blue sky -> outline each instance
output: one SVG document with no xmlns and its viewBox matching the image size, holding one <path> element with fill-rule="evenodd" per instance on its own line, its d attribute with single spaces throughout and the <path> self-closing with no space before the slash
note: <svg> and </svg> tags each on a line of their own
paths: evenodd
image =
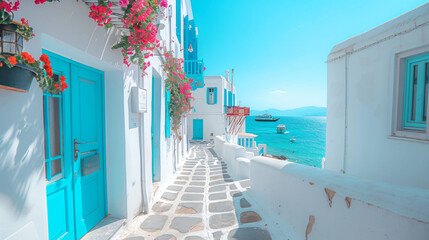
<svg viewBox="0 0 429 240">
<path fill-rule="evenodd" d="M 425 3 L 423 0 L 311 0 L 306 1 L 274 0 L 260 1 L 252 0 L 192 0 L 193 11 L 198 31 L 199 57 L 204 59 L 206 68 L 205 75 L 224 75 L 226 69 L 234 68 L 234 83 L 237 88 L 237 94 L 242 106 L 247 106 L 259 111 L 270 108 L 289 109 L 304 106 L 326 106 L 327 66 L 325 62 L 332 47 L 336 44 L 366 31 L 409 11 Z"/>
</svg>

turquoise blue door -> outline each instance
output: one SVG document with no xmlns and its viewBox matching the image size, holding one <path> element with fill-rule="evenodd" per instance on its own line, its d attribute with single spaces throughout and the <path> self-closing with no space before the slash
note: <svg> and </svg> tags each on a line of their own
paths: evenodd
<svg viewBox="0 0 429 240">
<path fill-rule="evenodd" d="M 69 88 L 58 96 L 59 103 L 51 103 L 52 96 L 44 93 L 45 110 L 45 137 L 47 145 L 46 153 L 46 176 L 48 181 L 47 190 L 49 239 L 79 239 L 106 216 L 105 189 L 104 139 L 103 96 L 103 73 L 99 71 L 46 51 L 43 51 L 50 56 L 51 64 L 57 77 L 66 76 Z M 59 105 L 60 112 L 58 117 L 51 107 Z M 46 127 L 51 125 L 51 120 L 55 121 L 53 127 Z M 57 152 L 61 152 L 61 158 L 57 157 Z M 58 133 L 51 133 L 59 127 Z"/>
<path fill-rule="evenodd" d="M 76 237 L 78 240 L 105 217 L 105 198 L 103 137 L 102 81 L 104 77 L 100 73 L 88 68 L 76 65 L 72 65 L 71 90 L 71 103 L 73 151 L 74 189 Z"/>
<path fill-rule="evenodd" d="M 161 108 L 160 104 L 161 102 L 160 81 L 158 81 L 152 76 L 152 124 L 151 128 L 152 150 L 152 178 L 153 182 L 160 181 L 160 134 Z"/>
<path fill-rule="evenodd" d="M 203 138 L 203 120 L 201 119 L 194 119 L 193 122 L 193 140 L 202 140 Z"/>
<path fill-rule="evenodd" d="M 45 169 L 47 184 L 46 190 L 47 194 L 47 205 L 48 221 L 49 239 L 59 239 L 70 240 L 75 239 L 73 193 L 73 169 L 70 148 L 63 148 L 71 144 L 69 128 L 65 127 L 70 123 L 70 116 L 65 109 L 69 109 L 69 102 L 65 100 L 70 98 L 70 91 L 66 91 L 59 95 L 51 95 L 47 93 L 43 93 L 44 111 L 45 147 Z M 54 77 L 58 79 L 61 75 L 70 80 L 70 65 L 67 63 L 56 58 L 50 57 L 53 68 Z"/>
</svg>

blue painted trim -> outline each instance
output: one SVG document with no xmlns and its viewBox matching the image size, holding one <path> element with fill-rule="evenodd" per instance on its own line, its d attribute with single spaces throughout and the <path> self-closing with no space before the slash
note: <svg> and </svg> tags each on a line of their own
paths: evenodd
<svg viewBox="0 0 429 240">
<path fill-rule="evenodd" d="M 403 129 L 420 130 L 425 130 L 427 125 L 427 119 L 423 122 L 423 117 L 425 102 L 425 95 L 424 97 L 425 91 L 426 64 L 429 63 L 429 54 L 422 55 L 406 59 L 405 68 L 404 88 L 403 111 Z M 417 77 L 415 97 L 416 100 L 414 121 L 412 116 L 413 96 L 414 74 L 414 69 L 417 65 Z"/>
<path fill-rule="evenodd" d="M 178 39 L 180 45 L 181 41 L 181 22 L 182 18 L 181 13 L 181 0 L 176 0 L 176 35 Z"/>
<path fill-rule="evenodd" d="M 165 93 L 165 136 L 166 138 L 170 138 L 171 134 L 170 133 L 170 127 L 171 129 L 170 122 L 170 115 L 169 106 L 171 99 L 170 100 L 171 92 L 166 90 Z"/>
<path fill-rule="evenodd" d="M 228 106 L 232 106 L 232 92 L 230 91 L 228 91 Z"/>
</svg>

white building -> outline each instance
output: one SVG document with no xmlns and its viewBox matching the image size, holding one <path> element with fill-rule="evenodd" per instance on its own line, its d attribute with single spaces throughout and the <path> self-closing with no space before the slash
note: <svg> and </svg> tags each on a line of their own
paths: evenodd
<svg viewBox="0 0 429 240">
<path fill-rule="evenodd" d="M 232 120 L 238 122 L 238 118 L 227 116 L 228 107 L 237 106 L 236 91 L 232 81 L 229 80 L 229 72 L 227 69 L 226 74 L 226 78 L 220 75 L 218 76 L 204 76 L 204 83 L 200 86 L 194 87 L 193 96 L 196 99 L 191 103 L 194 109 L 188 118 L 188 133 L 190 140 L 195 140 L 214 141 L 215 137 L 220 135 L 229 137 L 230 130 L 235 127 L 235 134 L 232 134 L 236 143 L 236 132 L 245 132 L 245 122 L 244 120 L 236 124 L 232 124 Z"/>
<path fill-rule="evenodd" d="M 127 221 L 134 218 L 138 213 L 151 211 L 153 195 L 157 187 L 161 187 L 170 180 L 187 151 L 186 119 L 182 124 L 182 142 L 168 134 L 166 123 L 164 73 L 162 65 L 164 60 L 162 54 L 155 51 L 145 77 L 137 66 L 125 67 L 120 50 L 111 50 L 111 46 L 117 43 L 122 33 L 116 26 L 106 31 L 88 17 L 90 1 L 73 1 L 47 2 L 41 5 L 35 5 L 34 1 L 21 1 L 20 9 L 15 15 L 15 19 L 28 19 L 36 34 L 35 38 L 24 44 L 24 50 L 36 57 L 44 53 L 50 56 L 54 73 L 66 76 L 69 87 L 60 97 L 44 96 L 34 79 L 28 94 L 0 89 L 0 239 L 79 239 L 106 216 Z M 165 26 L 159 33 L 167 50 L 174 50 L 177 57 L 183 57 L 183 35 L 185 18 L 191 11 L 190 0 L 169 1 L 166 18 L 160 21 Z M 147 90 L 146 112 L 133 112 L 133 107 L 137 102 L 132 95 L 134 87 Z M 88 168 L 86 164 L 93 164 L 93 168 Z"/>
<path fill-rule="evenodd" d="M 362 178 L 379 181 L 391 184 L 425 189 L 429 189 L 429 178 L 427 172 L 429 165 L 429 124 L 427 124 L 429 55 L 429 3 L 369 31 L 340 43 L 333 48 L 328 58 L 328 95 L 326 161 L 326 169 L 341 172 Z M 413 98 L 413 88 L 415 93 Z"/>
</svg>

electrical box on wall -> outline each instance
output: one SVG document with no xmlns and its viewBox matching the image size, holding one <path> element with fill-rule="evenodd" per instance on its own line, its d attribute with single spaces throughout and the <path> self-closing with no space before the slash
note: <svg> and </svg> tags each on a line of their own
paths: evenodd
<svg viewBox="0 0 429 240">
<path fill-rule="evenodd" d="M 131 91 L 132 109 L 133 112 L 136 113 L 147 112 L 147 91 L 148 90 L 137 87 L 133 87 Z"/>
</svg>

